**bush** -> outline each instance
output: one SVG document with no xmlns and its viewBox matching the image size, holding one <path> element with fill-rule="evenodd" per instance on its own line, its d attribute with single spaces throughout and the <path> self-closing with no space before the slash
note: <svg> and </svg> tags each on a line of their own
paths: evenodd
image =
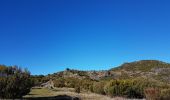
<svg viewBox="0 0 170 100">
<path fill-rule="evenodd" d="M 0 98 L 11 99 L 18 98 L 22 98 L 23 95 L 25 95 L 30 92 L 30 90 L 33 84 L 32 83 L 30 79 L 30 73 L 26 70 L 21 70 L 23 69 L 16 67 L 18 66 L 13 67 L 9 67 L 2 65 L 0 65 Z"/>
<path fill-rule="evenodd" d="M 80 84 L 78 84 L 82 87 L 80 88 L 88 91 L 91 91 L 92 93 L 93 89 L 93 81 L 89 79 L 84 79 L 79 81 Z"/>
<path fill-rule="evenodd" d="M 78 86 L 75 87 L 75 92 L 78 93 L 80 93 L 80 87 Z"/>
<path fill-rule="evenodd" d="M 124 88 L 122 87 L 123 85 L 121 87 L 120 83 L 121 85 L 121 82 L 116 80 L 112 80 L 106 84 L 104 88 L 105 93 L 110 96 L 112 97 L 115 96 L 119 96 L 123 94 L 122 89 Z"/>
<path fill-rule="evenodd" d="M 71 78 L 65 78 L 65 87 L 74 88 L 79 85 L 79 81 L 81 80 L 74 78 L 69 77 Z"/>
<path fill-rule="evenodd" d="M 170 89 L 162 89 L 160 95 L 160 100 L 169 100 L 170 98 Z"/>
<path fill-rule="evenodd" d="M 54 82 L 54 86 L 57 87 L 65 87 L 65 80 L 62 78 L 60 78 L 53 81 Z"/>
<path fill-rule="evenodd" d="M 160 89 L 156 88 L 147 88 L 147 90 L 146 88 L 144 92 L 145 92 L 146 99 L 151 100 L 169 100 L 170 96 L 170 89 L 169 88 L 165 89 L 158 88 Z"/>
<path fill-rule="evenodd" d="M 133 80 L 127 79 L 129 80 L 112 80 L 105 85 L 104 90 L 106 94 L 112 97 L 115 96 L 121 96 L 129 98 L 143 98 L 145 97 L 144 93 L 144 89 L 147 87 L 148 87 L 152 86 L 151 82 L 150 84 L 145 80 L 139 79 L 141 80 L 136 79 L 138 80 Z"/>
<path fill-rule="evenodd" d="M 57 87 L 64 87 L 73 88 L 77 88 L 78 85 L 81 91 L 82 90 L 91 91 L 93 87 L 93 81 L 89 79 L 81 79 L 73 78 L 69 77 L 71 78 L 59 78 L 54 80 L 54 86 Z"/>
<path fill-rule="evenodd" d="M 147 90 L 146 88 L 144 92 L 147 100 L 159 100 L 159 98 L 160 90 L 156 88 L 147 88 Z"/>
<path fill-rule="evenodd" d="M 43 75 L 31 75 L 30 79 L 31 79 L 32 82 L 33 80 L 34 86 L 40 86 L 41 84 L 49 81 L 49 79 Z"/>
<path fill-rule="evenodd" d="M 93 85 L 93 92 L 96 93 L 101 94 L 105 94 L 104 88 L 105 82 L 95 82 Z"/>
</svg>

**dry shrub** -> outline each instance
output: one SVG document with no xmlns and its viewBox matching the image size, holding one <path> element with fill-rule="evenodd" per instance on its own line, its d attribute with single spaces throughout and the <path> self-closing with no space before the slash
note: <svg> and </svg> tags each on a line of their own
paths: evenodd
<svg viewBox="0 0 170 100">
<path fill-rule="evenodd" d="M 148 88 L 144 90 L 145 95 L 147 100 L 159 100 L 160 96 L 160 90 L 157 88 Z"/>
<path fill-rule="evenodd" d="M 162 90 L 161 91 L 160 96 L 160 100 L 169 100 L 170 98 L 170 89 L 164 89 Z"/>
</svg>

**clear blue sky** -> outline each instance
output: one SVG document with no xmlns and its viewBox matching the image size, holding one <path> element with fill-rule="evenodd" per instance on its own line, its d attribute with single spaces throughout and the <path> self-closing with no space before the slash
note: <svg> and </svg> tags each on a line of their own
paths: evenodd
<svg viewBox="0 0 170 100">
<path fill-rule="evenodd" d="M 125 62 L 128 62 L 145 59 L 155 59 L 170 62 L 170 0 L 0 0 L 0 64 L 11 65 L 18 65 L 22 67 L 26 67 L 30 70 L 32 74 L 47 74 L 63 70 L 68 67 L 69 68 L 85 70 L 90 70 L 94 69 L 98 70 L 107 69 L 117 66 Z"/>
</svg>

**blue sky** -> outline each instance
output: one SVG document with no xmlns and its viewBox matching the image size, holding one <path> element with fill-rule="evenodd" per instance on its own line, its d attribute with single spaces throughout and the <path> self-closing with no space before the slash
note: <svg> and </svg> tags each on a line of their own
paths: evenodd
<svg viewBox="0 0 170 100">
<path fill-rule="evenodd" d="M 96 70 L 109 69 L 117 66 L 125 62 L 128 62 L 145 59 L 152 59 L 161 60 L 166 62 L 170 62 L 170 41 L 169 43 L 170 35 L 170 1 L 166 0 L 1 0 L 0 3 L 0 53 L 0 63 L 7 65 L 17 65 L 22 67 L 26 67 L 30 70 L 32 74 L 47 74 L 63 70 L 68 67 L 69 68 L 85 70 Z"/>
</svg>

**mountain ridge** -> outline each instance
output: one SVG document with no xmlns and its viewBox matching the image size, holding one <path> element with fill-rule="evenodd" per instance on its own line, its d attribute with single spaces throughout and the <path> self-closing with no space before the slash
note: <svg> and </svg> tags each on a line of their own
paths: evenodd
<svg viewBox="0 0 170 100">
<path fill-rule="evenodd" d="M 95 80 L 116 79 L 123 79 L 134 78 L 138 78 L 142 77 L 143 78 L 147 78 L 152 79 L 157 81 L 166 82 L 170 83 L 170 64 L 162 61 L 156 60 L 139 60 L 141 61 L 137 61 L 125 63 L 117 67 L 106 70 L 94 71 L 96 70 L 86 71 L 71 69 L 67 68 L 66 70 L 58 72 L 51 74 L 50 74 L 44 77 L 51 79 L 64 78 L 70 78 L 87 79 Z"/>
</svg>

